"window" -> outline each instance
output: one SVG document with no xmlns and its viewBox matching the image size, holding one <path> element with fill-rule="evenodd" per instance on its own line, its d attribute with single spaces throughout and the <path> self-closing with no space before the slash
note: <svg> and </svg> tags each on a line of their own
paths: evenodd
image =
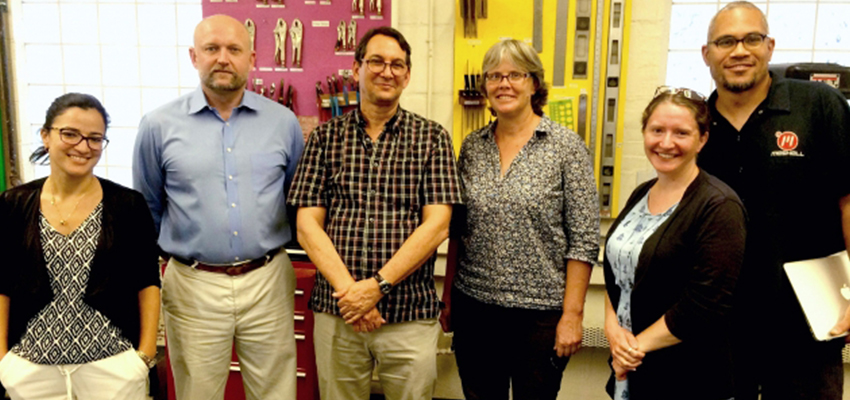
<svg viewBox="0 0 850 400">
<path fill-rule="evenodd" d="M 754 2 L 767 16 L 771 37 L 775 38 L 776 44 L 771 63 L 816 62 L 831 62 L 850 67 L 850 0 L 769 0 Z M 714 90 L 714 83 L 700 53 L 701 46 L 706 43 L 708 25 L 713 15 L 729 1 L 673 0 L 670 22 L 670 35 L 666 83 L 672 86 L 689 87 L 707 95 Z"/>
<path fill-rule="evenodd" d="M 188 49 L 192 44 L 193 29 L 202 17 L 201 0 L 13 0 L 11 4 L 13 19 L 13 34 L 16 39 L 16 69 L 21 158 L 25 160 L 40 143 L 38 132 L 49 104 L 59 95 L 70 92 L 84 92 L 95 96 L 103 103 L 111 118 L 108 136 L 110 143 L 95 170 L 95 174 L 131 186 L 131 159 L 138 123 L 143 114 L 196 87 L 198 78 L 189 58 Z M 32 170 L 24 166 L 25 181 L 49 174 L 49 166 L 35 166 Z"/>
</svg>

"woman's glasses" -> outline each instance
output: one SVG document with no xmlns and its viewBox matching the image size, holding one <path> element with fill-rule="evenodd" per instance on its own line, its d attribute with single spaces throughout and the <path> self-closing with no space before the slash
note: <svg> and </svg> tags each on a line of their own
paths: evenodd
<svg viewBox="0 0 850 400">
<path fill-rule="evenodd" d="M 663 94 L 669 93 L 672 95 L 680 94 L 686 98 L 696 101 L 704 101 L 706 100 L 705 96 L 693 90 L 686 88 L 680 88 L 668 86 L 659 86 L 656 90 L 653 99 Z"/>
</svg>

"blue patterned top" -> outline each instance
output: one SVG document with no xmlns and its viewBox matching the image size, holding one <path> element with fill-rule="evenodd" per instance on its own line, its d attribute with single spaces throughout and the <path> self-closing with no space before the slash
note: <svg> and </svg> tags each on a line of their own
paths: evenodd
<svg viewBox="0 0 850 400">
<path fill-rule="evenodd" d="M 635 272 L 643 245 L 646 241 L 657 229 L 671 215 L 678 205 L 678 202 L 661 214 L 653 215 L 648 209 L 648 200 L 649 192 L 648 192 L 629 213 L 625 216 L 620 224 L 611 235 L 605 250 L 614 274 L 616 283 L 621 291 L 620 299 L 616 311 L 620 326 L 632 332 L 631 307 L 631 297 L 635 279 Z M 616 382 L 614 399 L 621 400 L 629 399 L 627 380 Z"/>
</svg>

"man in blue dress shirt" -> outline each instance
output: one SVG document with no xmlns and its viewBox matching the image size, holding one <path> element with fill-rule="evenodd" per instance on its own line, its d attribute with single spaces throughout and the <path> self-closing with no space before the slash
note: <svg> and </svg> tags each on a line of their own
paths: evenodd
<svg viewBox="0 0 850 400">
<path fill-rule="evenodd" d="M 171 365 L 178 399 L 222 399 L 229 372 L 232 345 L 235 341 L 247 399 L 294 399 L 296 394 L 296 351 L 293 332 L 293 316 L 295 277 L 289 258 L 280 247 L 291 239 L 291 218 L 287 217 L 286 196 L 305 142 L 295 115 L 287 109 L 244 88 L 255 59 L 248 32 L 240 22 L 228 16 L 218 15 L 205 18 L 196 28 L 190 56 L 202 82 L 199 88 L 145 115 L 140 123 L 133 166 L 134 186 L 145 195 L 159 232 L 159 246 L 170 258 L 163 279 L 163 305 Z"/>
</svg>

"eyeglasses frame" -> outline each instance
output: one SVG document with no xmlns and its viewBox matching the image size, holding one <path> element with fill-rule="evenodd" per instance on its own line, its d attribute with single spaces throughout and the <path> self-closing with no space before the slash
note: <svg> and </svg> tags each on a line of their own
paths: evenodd
<svg viewBox="0 0 850 400">
<path fill-rule="evenodd" d="M 76 146 L 83 141 L 85 141 L 88 148 L 93 151 L 101 151 L 105 149 L 109 143 L 109 139 L 104 136 L 99 138 L 103 140 L 103 144 L 100 148 L 96 148 L 92 147 L 90 140 L 97 138 L 95 137 L 88 137 L 82 134 L 82 132 L 74 128 L 66 127 L 49 127 L 48 130 L 57 130 L 60 134 L 59 139 L 64 143 L 72 146 Z M 62 129 L 75 130 L 79 134 L 80 140 L 75 143 L 71 143 L 65 140 L 61 133 Z"/>
</svg>

